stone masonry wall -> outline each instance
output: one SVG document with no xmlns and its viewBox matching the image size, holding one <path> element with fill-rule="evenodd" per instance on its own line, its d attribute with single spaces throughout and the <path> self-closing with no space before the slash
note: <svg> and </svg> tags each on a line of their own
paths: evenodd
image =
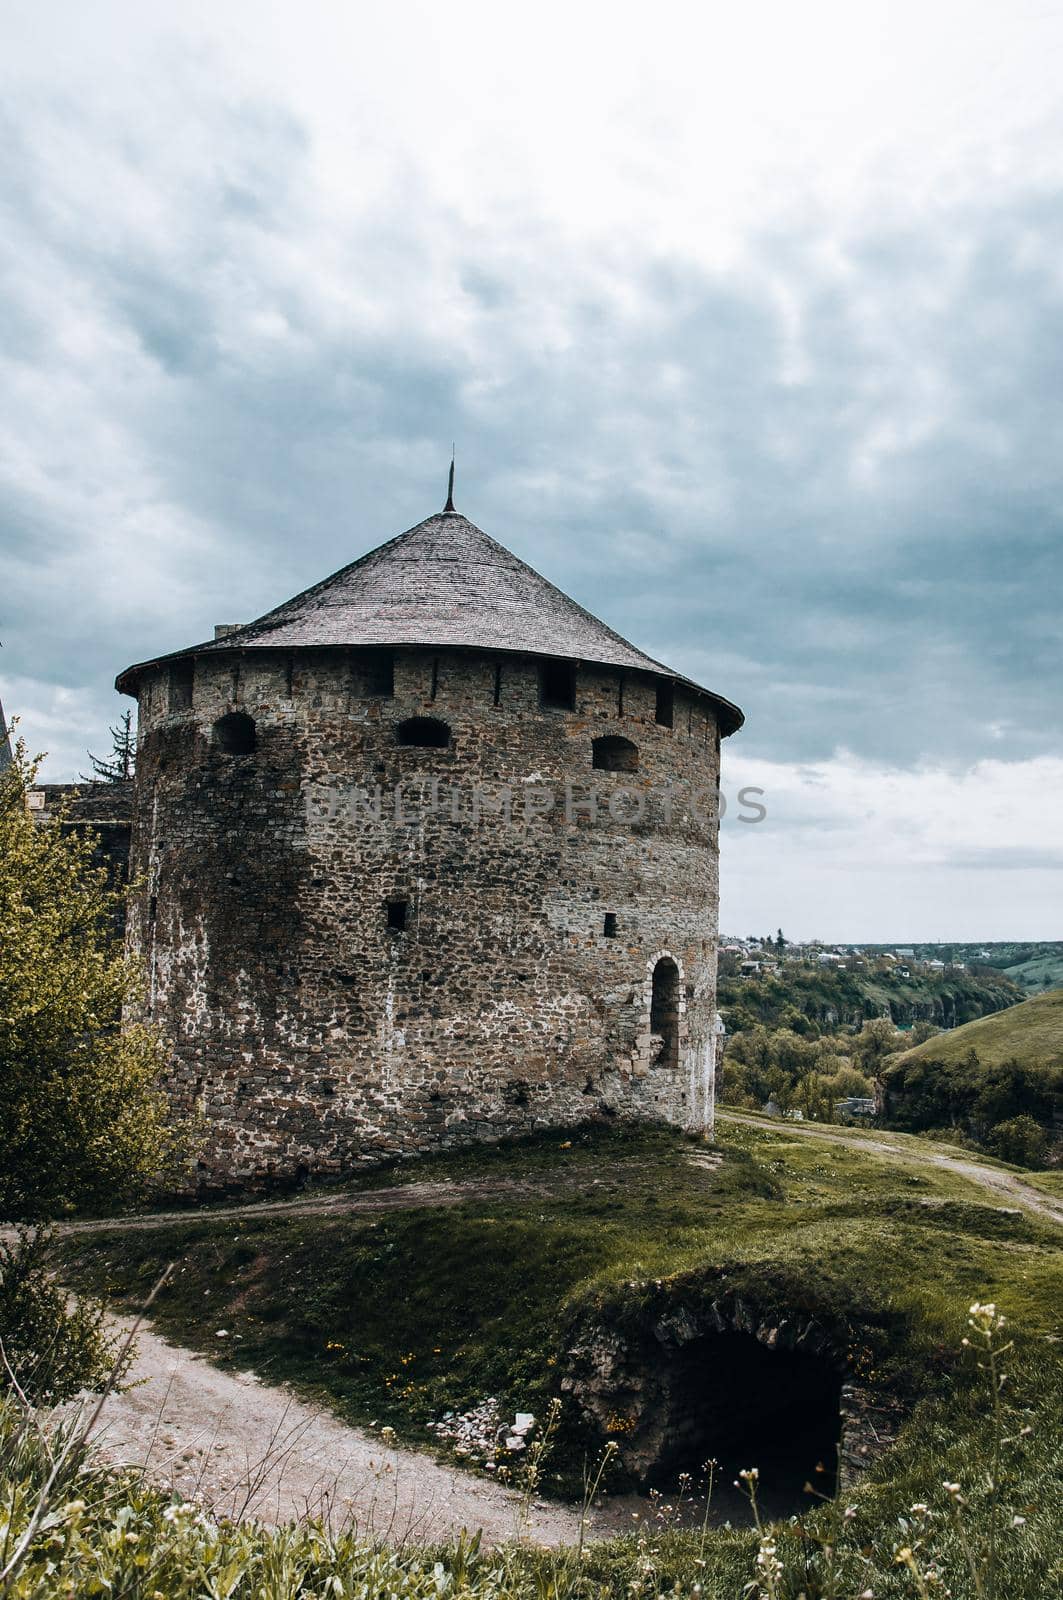
<svg viewBox="0 0 1063 1600">
<path fill-rule="evenodd" d="M 148 969 L 148 1009 L 173 1043 L 170 1089 L 179 1105 L 204 1112 L 211 1130 L 200 1173 L 206 1183 L 347 1169 L 356 1162 L 612 1114 L 711 1128 L 717 913 L 717 828 L 711 814 L 719 778 L 719 740 L 710 700 L 676 687 L 673 727 L 655 722 L 655 679 L 582 666 L 573 711 L 542 708 L 536 660 L 400 648 L 394 655 L 394 695 L 376 694 L 371 654 L 337 650 L 199 658 L 192 682 L 181 665 L 146 672 L 141 685 L 133 869 L 144 885 L 131 911 L 130 941 Z M 662 959 L 678 968 L 675 1065 L 650 1026 L 652 973 Z M 592 739 L 618 734 L 638 745 L 638 773 L 593 770 Z M 212 730 L 234 708 L 254 718 L 257 747 L 250 755 L 225 754 Z M 440 718 L 452 730 L 449 748 L 403 748 L 395 732 L 410 716 Z M 665 790 L 673 795 L 650 794 L 640 819 L 633 799 L 606 809 L 617 790 Z M 389 927 L 389 904 L 406 902 L 406 928 Z"/>
</svg>

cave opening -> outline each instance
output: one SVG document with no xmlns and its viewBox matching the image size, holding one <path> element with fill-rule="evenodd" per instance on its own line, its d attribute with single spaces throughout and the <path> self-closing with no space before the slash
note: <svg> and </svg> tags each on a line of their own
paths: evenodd
<svg viewBox="0 0 1063 1600">
<path fill-rule="evenodd" d="M 696 1338 L 675 1354 L 666 1373 L 667 1415 L 661 1435 L 662 1447 L 648 1481 L 655 1487 L 672 1487 L 687 1473 L 695 1484 L 702 1480 L 706 1461 L 714 1458 L 720 1466 L 717 1481 L 728 1486 L 743 1468 L 758 1468 L 758 1496 L 772 1515 L 784 1515 L 810 1505 L 804 1486 L 810 1481 L 819 1493 L 832 1496 L 836 1489 L 842 1374 L 828 1357 L 803 1351 L 770 1349 L 749 1334 L 730 1332 Z"/>
</svg>

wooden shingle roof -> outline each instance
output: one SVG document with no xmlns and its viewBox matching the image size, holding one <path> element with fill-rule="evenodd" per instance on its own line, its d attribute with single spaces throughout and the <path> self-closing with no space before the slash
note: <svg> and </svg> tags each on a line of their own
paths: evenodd
<svg viewBox="0 0 1063 1600">
<path fill-rule="evenodd" d="M 458 512 L 449 509 L 432 516 L 251 623 L 205 643 L 157 660 L 261 649 L 297 650 L 302 648 L 423 646 L 460 648 L 563 658 L 641 671 L 685 683 L 708 695 L 720 706 L 723 731 L 733 732 L 744 720 L 739 709 L 637 649 Z M 135 693 L 138 674 L 155 661 L 128 667 L 115 682 L 120 691 Z"/>
</svg>

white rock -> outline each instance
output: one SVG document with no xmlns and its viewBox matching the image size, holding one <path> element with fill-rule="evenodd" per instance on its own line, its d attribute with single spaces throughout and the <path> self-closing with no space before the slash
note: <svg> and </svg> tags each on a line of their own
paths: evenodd
<svg viewBox="0 0 1063 1600">
<path fill-rule="evenodd" d="M 526 1445 L 526 1440 L 522 1436 L 514 1434 L 507 1437 L 505 1441 L 505 1448 L 512 1452 L 516 1452 L 524 1450 Z"/>
<path fill-rule="evenodd" d="M 530 1431 L 534 1425 L 536 1420 L 533 1413 L 517 1412 L 512 1432 L 515 1434 L 522 1435 Z"/>
</svg>

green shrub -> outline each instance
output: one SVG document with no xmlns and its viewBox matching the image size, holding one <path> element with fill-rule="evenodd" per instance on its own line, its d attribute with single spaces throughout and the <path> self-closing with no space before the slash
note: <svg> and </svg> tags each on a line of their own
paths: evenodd
<svg viewBox="0 0 1063 1600">
<path fill-rule="evenodd" d="M 156 1085 L 162 1056 L 157 1038 L 147 1027 L 119 1027 L 123 1007 L 134 994 L 135 976 L 113 931 L 120 896 L 108 888 L 105 869 L 91 867 L 92 835 L 64 827 L 61 815 L 39 826 L 27 810 L 26 793 L 36 774 L 20 743 L 13 762 L 0 779 L 0 1150 L 0 1217 L 35 1221 L 78 1207 L 111 1209 L 134 1196 L 178 1155 L 165 1097 Z"/>
<path fill-rule="evenodd" d="M 0 1390 L 16 1386 L 32 1404 L 61 1403 L 83 1389 L 100 1388 L 114 1368 L 118 1357 L 118 1344 L 105 1333 L 103 1307 L 85 1296 L 72 1303 L 48 1271 L 48 1240 L 44 1233 L 21 1230 L 14 1245 L 0 1243 Z"/>
<path fill-rule="evenodd" d="M 987 1132 L 983 1142 L 990 1153 L 1005 1161 L 1032 1168 L 1042 1167 L 1046 1163 L 1049 1141 L 1045 1129 L 1028 1114 L 1021 1114 L 998 1123 Z"/>
</svg>

